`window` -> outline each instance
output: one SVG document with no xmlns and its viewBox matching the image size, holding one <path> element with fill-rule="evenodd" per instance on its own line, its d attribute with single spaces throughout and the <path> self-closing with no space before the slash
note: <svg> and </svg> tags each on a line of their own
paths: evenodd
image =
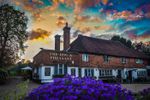
<svg viewBox="0 0 150 100">
<path fill-rule="evenodd" d="M 141 59 L 136 59 L 136 63 L 139 64 L 143 64 L 143 60 Z"/>
<path fill-rule="evenodd" d="M 86 68 L 85 71 L 85 76 L 89 76 L 86 74 L 88 73 Z"/>
<path fill-rule="evenodd" d="M 124 64 L 127 63 L 127 59 L 125 58 L 121 58 L 121 62 Z"/>
<path fill-rule="evenodd" d="M 146 76 L 146 71 L 138 71 L 137 73 L 138 77 L 142 77 Z"/>
<path fill-rule="evenodd" d="M 82 76 L 81 68 L 78 68 L 78 71 L 79 77 L 83 77 Z"/>
<path fill-rule="evenodd" d="M 106 69 L 107 70 L 101 69 L 99 69 L 99 76 L 101 77 L 108 76 L 112 76 L 112 70 Z"/>
<path fill-rule="evenodd" d="M 75 68 L 71 68 L 71 75 L 75 76 Z"/>
<path fill-rule="evenodd" d="M 88 54 L 82 54 L 82 61 L 88 62 L 89 58 L 88 59 Z"/>
<path fill-rule="evenodd" d="M 94 77 L 94 69 L 85 69 L 85 76 Z"/>
<path fill-rule="evenodd" d="M 64 64 L 64 74 L 67 74 L 67 66 L 68 65 Z"/>
<path fill-rule="evenodd" d="M 59 74 L 63 74 L 63 71 L 62 64 L 59 64 Z"/>
<path fill-rule="evenodd" d="M 104 62 L 106 62 L 106 63 L 110 61 L 110 57 L 106 55 L 103 56 Z"/>
<path fill-rule="evenodd" d="M 51 68 L 45 68 L 45 76 L 50 76 L 51 72 Z"/>
<path fill-rule="evenodd" d="M 54 68 L 54 74 L 57 75 L 58 73 L 58 68 L 57 64 Z"/>
</svg>

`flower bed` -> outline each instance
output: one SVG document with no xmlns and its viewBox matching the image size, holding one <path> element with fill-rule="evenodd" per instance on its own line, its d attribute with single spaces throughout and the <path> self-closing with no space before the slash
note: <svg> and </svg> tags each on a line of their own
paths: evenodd
<svg viewBox="0 0 150 100">
<path fill-rule="evenodd" d="M 98 81 L 94 79 L 88 78 L 71 78 L 69 75 L 68 77 L 62 78 L 60 78 L 54 79 L 54 82 L 47 84 L 42 85 L 39 87 L 33 90 L 32 91 L 25 99 L 26 100 L 134 100 L 134 99 L 130 91 L 125 90 L 127 89 L 121 89 L 123 88 L 119 85 L 103 83 L 102 81 Z"/>
</svg>

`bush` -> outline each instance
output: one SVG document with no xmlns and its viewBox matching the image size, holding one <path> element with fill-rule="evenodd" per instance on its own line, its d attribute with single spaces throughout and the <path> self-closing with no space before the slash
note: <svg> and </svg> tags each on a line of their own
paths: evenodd
<svg viewBox="0 0 150 100">
<path fill-rule="evenodd" d="M 1 69 L 0 67 L 0 84 L 4 84 L 7 80 L 9 76 L 7 71 L 5 69 Z"/>
<path fill-rule="evenodd" d="M 126 90 L 127 89 L 122 89 L 121 85 L 110 84 L 104 83 L 102 81 L 89 78 L 72 78 L 69 76 L 62 78 L 56 78 L 55 77 L 54 82 L 47 84 L 42 85 L 39 87 L 35 89 L 30 93 L 28 95 L 25 99 L 26 100 L 132 100 L 134 99 L 131 92 Z"/>
<path fill-rule="evenodd" d="M 138 100 L 150 100 L 150 88 L 146 88 L 148 89 L 144 89 L 138 93 L 136 97 L 137 99 Z"/>
</svg>

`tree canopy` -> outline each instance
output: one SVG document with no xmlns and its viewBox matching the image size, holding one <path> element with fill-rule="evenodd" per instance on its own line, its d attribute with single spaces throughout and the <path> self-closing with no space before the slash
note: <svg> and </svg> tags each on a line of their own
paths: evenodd
<svg viewBox="0 0 150 100">
<path fill-rule="evenodd" d="M 132 44 L 131 40 L 127 40 L 126 38 L 121 37 L 117 35 L 116 35 L 112 37 L 111 40 L 118 41 L 119 41 L 125 45 L 130 48 L 132 48 Z"/>
<path fill-rule="evenodd" d="M 27 27 L 28 19 L 25 13 L 15 9 L 14 7 L 7 4 L 0 6 L 0 67 L 3 66 L 8 66 L 12 64 L 16 61 L 19 49 L 23 49 L 23 44 L 27 37 L 28 36 L 26 31 Z"/>
</svg>

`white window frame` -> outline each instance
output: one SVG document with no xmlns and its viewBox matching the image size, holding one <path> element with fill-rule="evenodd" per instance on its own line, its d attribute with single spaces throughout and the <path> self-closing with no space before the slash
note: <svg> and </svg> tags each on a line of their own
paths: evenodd
<svg viewBox="0 0 150 100">
<path fill-rule="evenodd" d="M 136 63 L 139 64 L 143 64 L 143 60 L 141 59 L 136 59 Z"/>
<path fill-rule="evenodd" d="M 44 76 L 51 76 L 51 71 L 51 67 L 45 67 Z M 46 75 L 46 69 L 50 69 L 49 71 L 49 75 Z"/>
<path fill-rule="evenodd" d="M 99 69 L 99 77 L 100 77 L 113 76 L 112 69 Z"/>
<path fill-rule="evenodd" d="M 122 64 L 126 64 L 127 62 L 127 58 L 124 57 L 122 58 L 121 59 Z"/>
<path fill-rule="evenodd" d="M 87 54 L 82 54 L 82 61 L 87 62 L 89 61 L 89 55 Z"/>
</svg>

